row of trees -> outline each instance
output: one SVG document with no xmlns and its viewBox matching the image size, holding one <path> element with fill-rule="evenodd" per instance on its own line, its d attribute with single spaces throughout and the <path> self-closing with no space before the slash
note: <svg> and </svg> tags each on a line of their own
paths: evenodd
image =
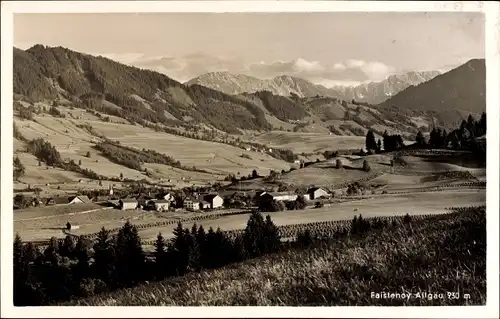
<svg viewBox="0 0 500 319">
<path fill-rule="evenodd" d="M 166 241 L 162 234 L 158 234 L 152 259 L 147 257 L 143 250 L 137 228 L 128 222 L 113 236 L 103 227 L 93 244 L 81 238 L 76 240 L 68 235 L 61 243 L 54 237 L 43 252 L 31 243 L 23 244 L 19 235 L 14 239 L 14 301 L 16 306 L 27 306 L 48 305 L 59 301 L 82 297 L 125 287 L 131 287 L 147 280 L 158 280 L 166 277 L 182 275 L 188 272 L 214 268 L 281 250 L 281 243 L 277 228 L 268 215 L 265 219 L 260 213 L 254 212 L 249 218 L 244 232 L 230 238 L 218 228 L 215 232 L 211 227 L 207 232 L 200 226 L 193 225 L 191 229 L 184 228 L 180 222 L 174 232 L 173 240 Z"/>
<path fill-rule="evenodd" d="M 383 149 L 388 152 L 393 151 L 400 149 L 404 147 L 403 139 L 401 135 L 397 134 L 390 134 L 386 131 L 382 135 L 383 145 Z M 371 130 L 369 130 L 366 135 L 365 141 L 365 145 L 368 152 L 380 152 L 382 149 L 382 140 L 376 140 L 374 132 Z"/>
<path fill-rule="evenodd" d="M 295 200 L 289 201 L 268 200 L 265 198 L 263 199 L 256 195 L 255 202 L 258 204 L 259 210 L 263 211 L 270 212 L 284 211 L 285 209 L 290 210 L 301 210 L 307 208 L 307 202 L 305 198 L 302 194 L 298 194 L 297 198 Z"/>
<path fill-rule="evenodd" d="M 483 112 L 479 120 L 475 120 L 470 114 L 467 119 L 462 121 L 460 127 L 448 133 L 445 129 L 434 127 L 431 131 L 428 141 L 424 136 L 422 132 L 418 131 L 415 138 L 416 143 L 414 144 L 420 147 L 443 148 L 461 149 L 474 148 L 474 138 L 486 134 L 486 113 Z M 389 135 L 386 130 L 383 135 L 383 147 L 386 152 L 394 151 L 404 147 L 403 139 L 400 134 Z M 373 131 L 369 130 L 366 135 L 365 144 L 367 150 L 370 151 L 380 152 L 382 148 L 382 144 L 380 140 L 377 141 Z"/>
<path fill-rule="evenodd" d="M 446 130 L 442 130 L 439 128 L 433 128 L 430 134 L 428 142 L 420 132 L 417 134 L 416 141 L 417 145 L 422 146 L 426 146 L 434 148 L 468 149 L 476 149 L 475 138 L 482 136 L 486 133 L 486 113 L 483 112 L 479 120 L 475 121 L 471 114 L 468 116 L 467 121 L 463 120 L 459 128 L 455 129 L 448 133 Z"/>
</svg>

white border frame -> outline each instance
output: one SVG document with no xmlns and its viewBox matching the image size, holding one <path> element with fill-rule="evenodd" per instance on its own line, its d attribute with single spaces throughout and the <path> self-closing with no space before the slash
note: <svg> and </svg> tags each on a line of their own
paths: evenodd
<svg viewBox="0 0 500 319">
<path fill-rule="evenodd" d="M 1 233 L 1 274 L 1 317 L 8 317 L 128 317 L 326 317 L 367 317 L 372 316 L 392 318 L 403 317 L 492 318 L 499 317 L 498 303 L 499 297 L 498 279 L 499 269 L 498 241 L 499 221 L 499 168 L 499 126 L 500 86 L 499 75 L 500 71 L 499 52 L 500 9 L 498 2 L 422 1 L 256 1 L 63 1 L 2 1 L 1 6 L 1 58 L 2 67 L 1 148 L 1 186 L 2 206 L 1 221 L 3 225 Z M 12 249 L 13 227 L 12 208 L 13 192 L 12 169 L 13 140 L 12 123 L 12 95 L 13 13 L 151 12 L 347 12 L 408 12 L 412 11 L 429 12 L 483 12 L 485 16 L 485 43 L 487 72 L 487 124 L 488 128 L 487 175 L 487 302 L 487 306 L 451 307 L 334 307 L 260 307 L 152 307 L 146 310 L 142 307 L 33 307 L 15 308 L 12 304 Z"/>
</svg>

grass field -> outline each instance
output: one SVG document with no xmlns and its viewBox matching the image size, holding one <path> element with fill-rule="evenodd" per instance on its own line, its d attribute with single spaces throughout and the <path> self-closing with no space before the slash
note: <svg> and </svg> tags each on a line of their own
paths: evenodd
<svg viewBox="0 0 500 319">
<path fill-rule="evenodd" d="M 81 167 L 86 168 L 108 177 L 119 177 L 121 173 L 125 178 L 153 180 L 169 180 L 173 183 L 183 185 L 185 179 L 190 179 L 188 185 L 197 184 L 205 184 L 209 181 L 221 180 L 229 173 L 248 175 L 255 169 L 265 175 L 272 169 L 277 170 L 288 169 L 290 164 L 261 153 L 250 151 L 219 143 L 190 139 L 175 135 L 158 132 L 136 125 L 103 122 L 87 114 L 80 115 L 82 119 L 76 120 L 69 117 L 65 118 L 57 118 L 43 114 L 35 116 L 36 122 L 17 119 L 13 119 L 21 134 L 28 139 L 41 138 L 51 143 L 60 152 L 63 159 L 72 159 L 77 163 L 81 160 Z M 143 165 L 153 171 L 153 179 L 148 177 L 142 172 L 113 163 L 92 148 L 94 137 L 87 131 L 76 126 L 77 123 L 81 124 L 86 123 L 92 126 L 94 131 L 111 139 L 119 141 L 124 145 L 134 147 L 138 149 L 152 149 L 171 156 L 186 166 L 207 170 L 210 174 L 180 170 L 165 165 L 147 164 Z M 25 153 L 25 145 L 17 139 L 14 144 L 15 153 L 26 167 L 26 174 L 19 180 L 25 184 L 38 185 L 49 183 L 58 183 L 76 181 L 83 177 L 73 173 L 37 165 L 38 161 L 34 156 Z M 87 152 L 91 154 L 90 159 L 86 157 Z M 242 153 L 249 157 L 241 157 Z"/>
<path fill-rule="evenodd" d="M 328 207 L 299 210 L 276 212 L 269 213 L 275 224 L 279 226 L 293 224 L 299 224 L 320 221 L 329 221 L 351 219 L 356 215 L 361 214 L 365 217 L 386 216 L 410 214 L 425 214 L 445 212 L 447 207 L 484 205 L 486 201 L 486 195 L 484 190 L 462 190 L 458 191 L 449 191 L 437 193 L 424 193 L 401 195 L 380 195 L 371 199 L 364 199 L 335 204 Z M 198 225 L 202 225 L 206 229 L 219 227 L 224 230 L 245 229 L 249 214 L 243 214 L 224 217 L 213 220 L 196 221 Z M 165 238 L 173 237 L 172 233 L 176 225 L 169 225 L 162 227 L 139 230 L 140 237 L 145 240 L 153 240 L 160 231 Z M 185 227 L 191 227 L 193 223 L 185 223 Z"/>
<path fill-rule="evenodd" d="M 250 141 L 278 148 L 290 149 L 297 153 L 307 153 L 322 152 L 326 150 L 357 149 L 364 147 L 365 143 L 365 137 L 349 136 L 340 136 L 330 135 L 327 133 L 308 133 L 294 132 L 273 131 L 264 133 L 253 138 Z"/>
<path fill-rule="evenodd" d="M 354 215 L 361 214 L 366 217 L 398 215 L 407 213 L 416 214 L 441 213 L 448 207 L 484 205 L 486 201 L 485 190 L 450 190 L 436 193 L 421 193 L 398 195 L 375 195 L 369 198 L 344 202 L 321 208 L 311 208 L 304 210 L 283 211 L 270 213 L 277 226 L 304 223 L 310 222 L 351 219 Z M 202 212 L 194 213 L 168 213 L 148 212 L 131 210 L 125 211 L 115 209 L 101 210 L 83 214 L 78 212 L 99 208 L 100 206 L 92 204 L 88 207 L 82 204 L 62 206 L 54 211 L 54 207 L 46 207 L 38 210 L 33 208 L 17 212 L 14 216 L 14 233 L 18 233 L 24 240 L 46 240 L 53 236 L 60 237 L 64 236 L 59 228 L 64 227 L 67 221 L 80 227 L 73 234 L 80 235 L 97 232 L 103 227 L 110 229 L 120 227 L 128 220 L 135 224 L 145 224 L 158 221 L 186 218 L 194 214 L 203 214 Z M 197 221 L 197 224 L 202 225 L 206 229 L 219 227 L 224 230 L 243 229 L 248 219 L 248 214 L 221 217 L 214 220 Z M 143 240 L 153 240 L 160 231 L 167 238 L 172 236 L 172 232 L 176 224 L 166 226 L 139 230 L 139 234 Z M 185 227 L 191 227 L 192 223 L 186 223 Z"/>
<path fill-rule="evenodd" d="M 66 303 L 63 305 L 82 306 L 409 306 L 486 305 L 486 217 L 484 211 L 474 213 L 452 214 L 434 219 L 430 218 L 387 229 L 373 230 L 358 237 L 346 237 L 315 245 L 305 250 L 292 249 L 283 253 L 267 256 L 215 270 L 204 271 L 119 291 Z M 378 298 L 373 293 L 405 293 L 405 298 Z M 452 298 L 451 293 L 460 293 L 459 298 Z M 422 293 L 432 293 L 431 297 Z"/>
</svg>

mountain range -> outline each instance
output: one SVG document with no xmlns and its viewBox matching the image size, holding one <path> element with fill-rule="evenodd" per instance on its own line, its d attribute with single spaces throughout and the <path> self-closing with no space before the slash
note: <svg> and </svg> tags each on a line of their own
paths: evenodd
<svg viewBox="0 0 500 319">
<path fill-rule="evenodd" d="M 13 83 L 15 100 L 23 100 L 31 103 L 39 101 L 53 105 L 63 104 L 125 118 L 130 122 L 152 127 L 189 128 L 209 128 L 233 134 L 240 134 L 245 131 L 268 131 L 273 129 L 301 131 L 331 132 L 338 135 L 364 135 L 369 128 L 380 133 L 387 129 L 414 135 L 419 130 L 426 130 L 434 123 L 444 126 L 454 125 L 469 113 L 478 114 L 485 110 L 485 71 L 484 60 L 472 60 L 460 67 L 416 85 L 411 85 L 437 73 L 409 73 L 402 77 L 389 77 L 376 94 L 388 94 L 399 85 L 407 87 L 379 105 L 375 105 L 350 96 L 342 98 L 342 94 L 359 94 L 341 92 L 288 76 L 281 76 L 268 82 L 245 76 L 232 76 L 226 73 L 215 73 L 190 81 L 186 84 L 180 83 L 161 73 L 122 64 L 106 58 L 77 52 L 61 47 L 50 47 L 36 45 L 27 50 L 14 49 Z M 249 92 L 252 87 L 256 92 Z"/>
<path fill-rule="evenodd" d="M 437 71 L 424 71 L 420 72 L 410 72 L 392 75 L 380 82 L 373 82 L 362 84 L 355 86 L 335 86 L 331 88 L 327 88 L 321 85 L 315 84 L 300 78 L 284 75 L 269 79 L 259 79 L 254 77 L 241 74 L 232 74 L 228 72 L 217 72 L 207 73 L 193 79 L 185 83 L 187 85 L 200 85 L 224 92 L 228 94 L 252 93 L 264 90 L 271 92 L 274 94 L 288 96 L 293 93 L 301 97 L 327 96 L 349 101 L 354 99 L 372 104 L 378 104 L 384 101 L 410 86 L 419 84 L 428 81 L 441 73 Z"/>
</svg>

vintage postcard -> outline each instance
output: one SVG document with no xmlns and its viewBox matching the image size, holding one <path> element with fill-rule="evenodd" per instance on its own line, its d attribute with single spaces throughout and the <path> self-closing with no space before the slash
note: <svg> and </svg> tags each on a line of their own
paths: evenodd
<svg viewBox="0 0 500 319">
<path fill-rule="evenodd" d="M 498 317 L 498 107 L 499 103 L 498 2 L 219 1 L 139 2 L 13 2 L 2 2 L 2 317 L 44 316 L 99 317 L 115 316 L 348 317 Z"/>
</svg>

